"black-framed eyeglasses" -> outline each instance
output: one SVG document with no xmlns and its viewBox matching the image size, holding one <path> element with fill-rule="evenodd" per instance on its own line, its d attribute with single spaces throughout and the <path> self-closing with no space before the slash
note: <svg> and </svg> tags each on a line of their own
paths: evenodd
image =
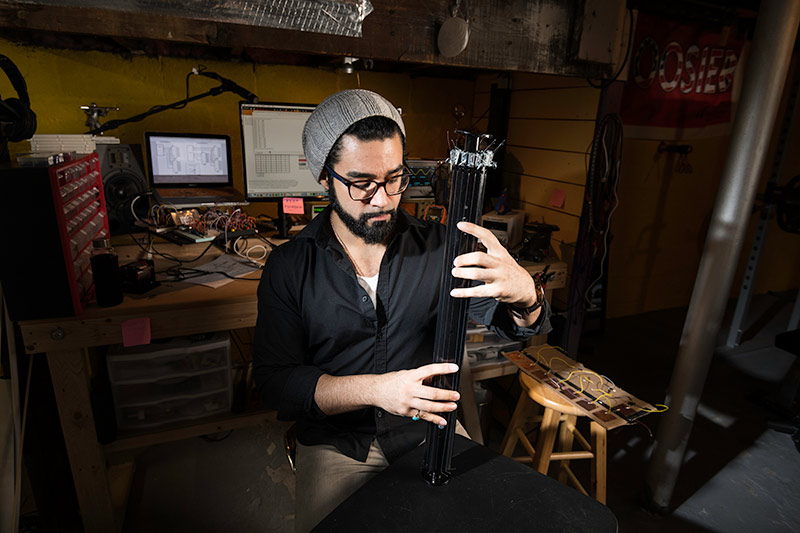
<svg viewBox="0 0 800 533">
<path fill-rule="evenodd" d="M 373 180 L 359 180 L 351 181 L 341 176 L 328 166 L 324 166 L 328 174 L 341 182 L 347 186 L 350 197 L 356 201 L 365 201 L 370 199 L 376 194 L 380 187 L 384 187 L 386 194 L 391 196 L 398 195 L 406 190 L 410 182 L 411 174 L 408 168 L 403 166 L 402 174 L 389 178 L 382 182 L 378 182 Z"/>
</svg>

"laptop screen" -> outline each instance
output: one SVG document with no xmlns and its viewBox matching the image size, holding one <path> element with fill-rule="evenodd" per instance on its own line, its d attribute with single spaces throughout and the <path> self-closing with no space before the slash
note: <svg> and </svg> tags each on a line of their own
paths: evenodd
<svg viewBox="0 0 800 533">
<path fill-rule="evenodd" d="M 151 187 L 192 187 L 232 186 L 232 173 L 229 137 L 224 135 L 146 132 L 145 140 Z"/>
</svg>

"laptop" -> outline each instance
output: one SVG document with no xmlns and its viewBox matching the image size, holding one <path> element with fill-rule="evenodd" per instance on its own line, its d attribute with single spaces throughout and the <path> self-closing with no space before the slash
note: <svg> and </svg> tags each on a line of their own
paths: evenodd
<svg viewBox="0 0 800 533">
<path fill-rule="evenodd" d="M 181 209 L 205 206 L 227 206 L 248 205 L 243 196 L 233 187 L 230 143 L 230 139 L 227 135 L 145 132 L 145 140 L 148 168 L 148 176 L 150 188 L 159 203 Z"/>
</svg>

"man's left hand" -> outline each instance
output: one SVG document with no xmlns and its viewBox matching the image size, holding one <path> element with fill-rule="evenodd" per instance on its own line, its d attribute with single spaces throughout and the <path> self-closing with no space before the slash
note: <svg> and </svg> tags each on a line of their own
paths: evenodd
<svg viewBox="0 0 800 533">
<path fill-rule="evenodd" d="M 460 298 L 475 297 L 489 297 L 508 304 L 515 304 L 519 307 L 527 307 L 533 305 L 537 300 L 536 288 L 532 276 L 512 258 L 506 249 L 491 231 L 481 226 L 462 221 L 457 224 L 458 229 L 479 239 L 487 252 L 472 252 L 455 257 L 452 275 L 459 278 L 483 282 L 483 284 L 467 288 L 458 288 L 451 291 L 451 296 Z"/>
</svg>

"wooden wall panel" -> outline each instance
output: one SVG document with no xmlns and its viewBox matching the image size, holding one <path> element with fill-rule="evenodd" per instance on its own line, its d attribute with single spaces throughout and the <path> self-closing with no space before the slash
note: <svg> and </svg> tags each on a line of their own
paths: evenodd
<svg viewBox="0 0 800 533">
<path fill-rule="evenodd" d="M 575 88 L 559 90 L 547 89 L 515 90 L 511 108 L 510 115 L 516 118 L 529 118 L 575 120 L 583 120 L 593 123 L 597 110 L 597 90 L 587 86 L 583 88 Z"/>
<path fill-rule="evenodd" d="M 508 133 L 503 180 L 512 206 L 525 211 L 527 222 L 537 221 L 559 226 L 559 231 L 552 233 L 551 244 L 557 256 L 567 262 L 570 269 L 579 227 L 586 177 L 586 152 L 592 140 L 599 92 L 582 79 L 521 73 L 513 73 L 508 81 L 503 75 L 482 75 L 475 80 L 475 103 L 473 107 L 476 119 L 487 106 L 492 84 L 509 84 L 512 90 Z M 549 205 L 554 189 L 564 190 L 565 199 L 562 207 Z M 562 298 L 553 298 L 557 308 L 563 308 L 567 300 L 564 293 Z"/>
<path fill-rule="evenodd" d="M 514 90 L 545 89 L 550 89 L 557 90 L 565 88 L 586 88 L 590 87 L 585 79 L 563 76 L 518 72 L 511 74 L 513 86 Z"/>
<path fill-rule="evenodd" d="M 520 146 L 577 153 L 581 154 L 585 152 L 591 141 L 594 129 L 594 123 L 587 121 L 567 121 L 557 120 L 523 119 L 513 117 L 509 120 L 508 135 L 508 144 L 512 146 Z M 536 175 L 535 169 L 531 169 L 530 173 Z"/>
<path fill-rule="evenodd" d="M 586 154 L 579 154 L 572 152 L 566 152 L 516 146 L 509 146 L 506 151 L 505 170 L 520 174 L 524 173 L 536 172 L 536 174 L 527 174 L 556 181 L 565 182 L 582 186 L 585 184 L 587 159 Z"/>
<path fill-rule="evenodd" d="M 520 179 L 520 201 L 575 216 L 580 217 L 584 194 L 584 187 L 579 185 L 557 182 L 537 177 L 521 175 L 517 177 Z M 550 201 L 558 189 L 566 194 L 562 206 L 551 205 Z"/>
</svg>

